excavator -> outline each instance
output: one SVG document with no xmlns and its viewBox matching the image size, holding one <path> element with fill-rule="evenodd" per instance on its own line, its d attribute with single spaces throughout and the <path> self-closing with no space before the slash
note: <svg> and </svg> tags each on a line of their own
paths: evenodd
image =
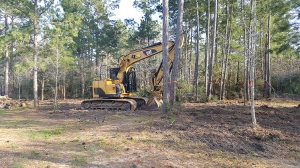
<svg viewBox="0 0 300 168">
<path fill-rule="evenodd" d="M 155 110 L 162 105 L 162 94 L 163 88 L 160 84 L 163 78 L 163 68 L 161 63 L 158 69 L 159 70 L 151 69 L 151 78 L 149 82 L 151 87 L 151 92 L 153 97 L 149 100 L 145 97 L 137 97 L 136 94 L 137 90 L 136 77 L 136 72 L 132 65 L 142 60 L 149 58 L 163 52 L 163 48 L 162 44 L 163 43 L 159 42 L 143 48 L 130 51 L 127 55 L 123 56 L 120 63 L 120 66 L 116 68 L 111 68 L 109 72 L 109 78 L 100 80 L 96 80 L 92 82 L 92 94 L 93 98 L 82 101 L 81 106 L 82 109 L 91 109 L 112 110 L 129 111 L 133 111 L 140 108 L 145 109 Z M 171 72 L 172 65 L 174 58 L 174 53 L 175 41 L 169 41 L 168 44 L 169 58 L 168 62 Z M 182 46 L 183 36 L 180 41 L 180 46 Z"/>
</svg>

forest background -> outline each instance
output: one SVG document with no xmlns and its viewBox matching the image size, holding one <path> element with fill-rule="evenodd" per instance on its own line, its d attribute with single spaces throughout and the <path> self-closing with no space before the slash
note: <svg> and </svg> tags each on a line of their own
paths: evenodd
<svg viewBox="0 0 300 168">
<path fill-rule="evenodd" d="M 162 17 L 163 6 L 159 0 L 134 0 L 133 7 L 142 12 L 143 16 L 140 21 L 132 19 L 118 20 L 110 20 L 117 8 L 120 0 L 0 0 L 0 44 L 1 70 L 0 75 L 1 95 L 7 95 L 12 98 L 40 100 L 58 98 L 91 98 L 90 86 L 93 80 L 102 79 L 109 77 L 109 68 L 117 67 L 119 58 L 134 49 L 141 48 L 162 40 L 162 28 L 161 21 L 152 18 L 156 13 Z M 177 98 L 181 101 L 198 100 L 202 101 L 243 98 L 247 101 L 250 97 L 250 87 L 252 83 L 250 79 L 250 66 L 252 53 L 255 61 L 255 92 L 257 96 L 271 97 L 271 95 L 285 93 L 300 94 L 300 58 L 300 40 L 299 36 L 300 3 L 296 0 L 272 0 L 256 1 L 256 8 L 255 19 L 253 21 L 252 0 L 190 0 L 184 2 L 182 27 L 185 38 L 179 59 L 178 71 Z M 136 64 L 139 91 L 140 95 L 146 96 L 150 93 L 147 81 L 150 67 L 158 68 L 163 56 L 159 55 Z M 178 7 L 177 1 L 169 0 L 169 39 L 174 41 L 177 27 Z M 255 53 L 251 52 L 253 29 L 251 23 L 255 21 L 256 28 L 254 44 L 256 48 Z M 38 106 L 38 100 L 33 106 Z"/>
</svg>

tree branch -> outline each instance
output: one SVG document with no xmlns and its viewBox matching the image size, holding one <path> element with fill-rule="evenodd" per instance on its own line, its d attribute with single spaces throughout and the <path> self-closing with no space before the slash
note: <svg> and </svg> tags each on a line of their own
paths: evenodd
<svg viewBox="0 0 300 168">
<path fill-rule="evenodd" d="M 47 4 L 48 6 L 45 5 L 45 9 L 41 11 L 38 15 L 40 16 L 44 13 L 51 7 L 54 2 L 54 0 L 53 0 Z"/>
</svg>

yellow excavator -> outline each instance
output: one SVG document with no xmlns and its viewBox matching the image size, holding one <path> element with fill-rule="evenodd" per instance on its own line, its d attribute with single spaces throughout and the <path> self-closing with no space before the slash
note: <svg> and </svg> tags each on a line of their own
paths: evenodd
<svg viewBox="0 0 300 168">
<path fill-rule="evenodd" d="M 148 101 L 148 98 L 144 97 L 136 97 L 137 88 L 136 81 L 136 72 L 132 65 L 140 61 L 151 57 L 160 53 L 162 53 L 163 47 L 161 42 L 158 42 L 149 46 L 129 52 L 127 55 L 123 56 L 118 68 L 111 68 L 109 72 L 110 74 L 110 78 L 94 81 L 92 83 L 92 91 L 93 99 L 89 99 L 82 101 L 81 105 L 82 109 L 91 109 L 114 110 L 129 111 L 133 111 L 142 107 L 146 110 L 149 109 L 154 110 L 161 106 L 162 102 L 162 87 L 160 83 L 163 77 L 163 73 L 162 62 L 158 70 L 151 70 L 151 78 L 150 80 L 151 90 L 153 98 Z M 175 41 L 168 41 L 169 59 L 169 65 L 171 68 L 174 58 L 174 53 Z M 183 39 L 181 37 L 180 42 L 182 46 Z"/>
</svg>

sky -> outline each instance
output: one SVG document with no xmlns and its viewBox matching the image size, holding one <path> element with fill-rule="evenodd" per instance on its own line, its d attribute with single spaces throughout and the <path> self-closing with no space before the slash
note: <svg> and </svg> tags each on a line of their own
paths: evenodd
<svg viewBox="0 0 300 168">
<path fill-rule="evenodd" d="M 139 9 L 132 7 L 134 0 L 121 0 L 119 5 L 119 9 L 116 9 L 112 12 L 114 12 L 116 16 L 110 18 L 115 20 L 120 19 L 123 21 L 125 20 L 123 19 L 134 18 L 135 22 L 140 22 L 140 19 L 142 16 L 143 15 L 142 12 L 139 12 Z"/>
<path fill-rule="evenodd" d="M 134 0 L 120 0 L 119 9 L 116 9 L 113 11 L 114 13 L 116 15 L 110 18 L 114 20 L 121 19 L 123 22 L 125 18 L 126 19 L 130 18 L 130 19 L 134 18 L 135 21 L 139 23 L 141 18 L 143 14 L 144 13 L 140 12 L 138 8 L 134 8 L 133 5 Z M 156 15 L 152 18 L 157 20 L 158 18 L 158 16 Z"/>
</svg>

